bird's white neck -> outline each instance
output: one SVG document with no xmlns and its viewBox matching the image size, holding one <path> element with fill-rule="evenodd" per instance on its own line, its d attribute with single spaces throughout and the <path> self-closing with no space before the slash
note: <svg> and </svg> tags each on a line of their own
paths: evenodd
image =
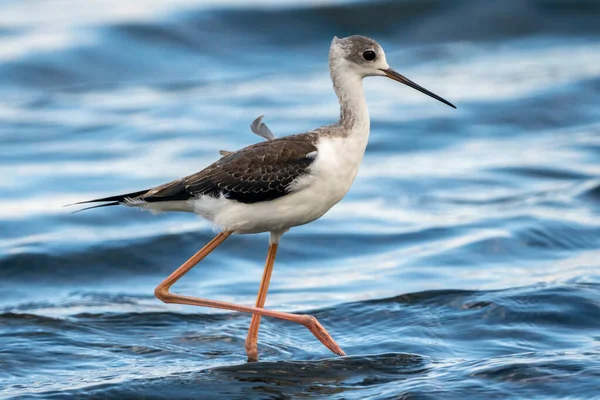
<svg viewBox="0 0 600 400">
<path fill-rule="evenodd" d="M 364 94 L 362 78 L 352 71 L 340 66 L 342 68 L 331 68 L 331 78 L 333 82 L 333 86 L 339 100 L 340 106 L 340 119 L 338 123 L 341 126 L 350 134 L 357 134 L 368 135 L 370 126 L 370 122 L 369 113 Z"/>
</svg>

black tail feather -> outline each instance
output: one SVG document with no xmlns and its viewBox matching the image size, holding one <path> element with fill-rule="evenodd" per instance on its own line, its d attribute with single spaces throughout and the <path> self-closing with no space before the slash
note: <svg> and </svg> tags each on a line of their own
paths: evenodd
<svg viewBox="0 0 600 400">
<path fill-rule="evenodd" d="M 73 212 L 74 213 L 95 208 L 118 205 L 124 202 L 126 198 L 134 198 L 146 193 L 150 190 L 149 189 L 125 194 L 97 199 L 79 202 L 66 205 L 66 206 L 70 206 L 82 204 L 101 202 L 109 202 L 105 204 L 84 208 L 80 210 Z"/>
<path fill-rule="evenodd" d="M 134 198 L 143 194 L 147 193 L 150 189 L 146 189 L 148 190 L 144 190 L 125 194 L 113 196 L 97 199 L 85 201 L 69 204 L 67 206 L 82 204 L 100 202 L 113 202 L 115 201 L 120 203 L 125 201 L 126 198 Z"/>
<path fill-rule="evenodd" d="M 84 208 L 73 212 L 70 214 L 74 214 L 79 212 L 96 208 L 111 206 L 119 205 L 120 203 L 116 201 L 115 202 L 105 203 L 107 204 L 102 204 Z M 78 202 L 77 204 L 79 204 Z"/>
</svg>

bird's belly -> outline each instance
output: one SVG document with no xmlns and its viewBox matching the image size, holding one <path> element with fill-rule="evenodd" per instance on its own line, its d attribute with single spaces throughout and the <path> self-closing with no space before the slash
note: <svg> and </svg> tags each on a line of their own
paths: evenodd
<svg viewBox="0 0 600 400">
<path fill-rule="evenodd" d="M 314 221 L 324 214 L 343 197 L 345 192 L 339 188 L 335 191 L 325 187 L 324 183 L 313 185 L 297 192 L 290 193 L 274 200 L 248 204 L 226 199 L 222 197 L 217 199 L 204 196 L 194 201 L 197 212 L 214 223 L 219 228 L 233 231 L 242 234 L 266 232 L 284 232 L 292 227 L 302 225 Z"/>
</svg>

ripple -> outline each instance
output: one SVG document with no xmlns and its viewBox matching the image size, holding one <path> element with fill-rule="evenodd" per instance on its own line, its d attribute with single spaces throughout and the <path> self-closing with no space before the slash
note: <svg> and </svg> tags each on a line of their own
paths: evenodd
<svg viewBox="0 0 600 400">
<path fill-rule="evenodd" d="M 0 5 L 0 196 L 0 374 L 2 398 L 273 398 L 310 397 L 339 399 L 436 398 L 588 398 L 597 392 L 600 290 L 599 133 L 598 95 L 600 88 L 598 2 L 559 0 L 488 2 L 309 1 L 205 2 L 150 0 L 139 7 L 104 1 L 33 1 Z M 250 121 L 263 113 L 276 136 L 302 132 L 333 121 L 338 112 L 324 57 L 331 37 L 356 33 L 372 35 L 383 43 L 389 63 L 414 80 L 458 104 L 455 111 L 409 89 L 375 77 L 364 82 L 372 121 L 369 147 L 356 182 L 344 200 L 317 222 L 291 230 L 281 241 L 267 303 L 269 309 L 310 314 L 318 318 L 349 356 L 335 359 L 303 326 L 263 317 L 259 339 L 261 362 L 247 365 L 244 348 L 250 316 L 161 302 L 153 297 L 154 287 L 212 237 L 211 225 L 189 214 L 155 215 L 119 207 L 71 215 L 65 204 L 153 186 L 192 173 L 214 161 L 220 149 L 239 149 L 258 140 L 249 130 Z M 232 237 L 174 286 L 176 293 L 254 305 L 267 249 L 267 234 Z"/>
</svg>

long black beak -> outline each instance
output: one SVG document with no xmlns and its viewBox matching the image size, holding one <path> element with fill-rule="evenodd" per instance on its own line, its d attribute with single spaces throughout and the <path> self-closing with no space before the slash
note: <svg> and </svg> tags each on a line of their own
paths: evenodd
<svg viewBox="0 0 600 400">
<path fill-rule="evenodd" d="M 453 104 L 441 97 L 431 92 L 419 85 L 405 77 L 391 68 L 386 69 L 380 69 L 387 77 L 393 80 L 397 81 L 417 90 L 455 109 L 457 108 Z"/>
</svg>

